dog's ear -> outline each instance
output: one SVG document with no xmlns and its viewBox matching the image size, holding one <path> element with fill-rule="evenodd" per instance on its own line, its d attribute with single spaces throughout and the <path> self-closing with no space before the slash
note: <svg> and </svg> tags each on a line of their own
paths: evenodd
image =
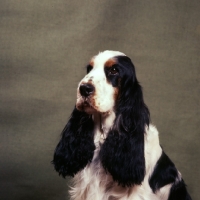
<svg viewBox="0 0 200 200">
<path fill-rule="evenodd" d="M 112 175 L 113 179 L 123 186 L 130 186 L 136 184 L 141 184 L 144 178 L 145 174 L 144 140 L 145 126 L 149 126 L 149 121 L 150 115 L 148 109 L 144 103 L 142 89 L 137 80 L 134 67 L 130 59 L 127 57 L 121 56 L 118 60 L 120 67 L 124 72 L 120 78 L 119 95 L 118 100 L 116 104 L 116 118 L 114 124 L 107 137 L 101 149 L 100 154 L 101 161 L 104 168 Z"/>
<path fill-rule="evenodd" d="M 75 108 L 73 111 L 71 116 L 69 120 L 62 133 L 62 137 L 56 148 L 54 153 L 54 157 L 52 162 L 54 165 L 55 169 L 58 173 L 64 177 L 67 176 L 74 176 L 75 174 L 86 166 L 92 160 L 95 147 L 93 137 L 94 139 L 94 135 L 93 131 L 94 127 L 92 116 L 85 113 L 86 112 L 81 112 L 79 111 Z"/>
</svg>

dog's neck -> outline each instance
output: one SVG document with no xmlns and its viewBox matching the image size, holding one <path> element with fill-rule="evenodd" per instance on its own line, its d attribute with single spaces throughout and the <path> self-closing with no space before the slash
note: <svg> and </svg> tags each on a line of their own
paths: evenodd
<svg viewBox="0 0 200 200">
<path fill-rule="evenodd" d="M 109 131 L 112 127 L 115 119 L 115 112 L 111 111 L 110 112 L 102 113 L 97 113 L 93 114 L 94 126 L 94 141 L 96 146 L 97 146 L 102 143 L 103 143 L 106 138 Z"/>
</svg>

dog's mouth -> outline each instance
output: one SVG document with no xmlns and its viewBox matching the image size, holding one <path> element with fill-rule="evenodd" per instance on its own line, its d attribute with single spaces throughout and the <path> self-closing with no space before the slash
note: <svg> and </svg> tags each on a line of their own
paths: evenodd
<svg viewBox="0 0 200 200">
<path fill-rule="evenodd" d="M 90 101 L 90 99 L 81 97 L 81 100 L 79 97 L 77 100 L 76 106 L 78 110 L 85 112 L 89 114 L 91 114 L 95 112 L 96 112 L 96 110 L 93 106 Z"/>
<path fill-rule="evenodd" d="M 91 104 L 87 101 L 89 100 L 84 100 L 83 104 L 82 102 L 82 107 L 87 107 L 92 108 Z"/>
</svg>

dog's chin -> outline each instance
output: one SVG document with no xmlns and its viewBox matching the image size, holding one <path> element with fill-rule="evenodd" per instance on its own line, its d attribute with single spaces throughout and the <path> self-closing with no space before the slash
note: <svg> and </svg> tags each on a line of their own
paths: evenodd
<svg viewBox="0 0 200 200">
<path fill-rule="evenodd" d="M 80 103 L 82 104 L 77 103 L 76 106 L 76 108 L 80 111 L 84 112 L 91 115 L 92 114 L 99 112 L 95 109 L 95 108 L 86 101 L 84 102 Z"/>
</svg>

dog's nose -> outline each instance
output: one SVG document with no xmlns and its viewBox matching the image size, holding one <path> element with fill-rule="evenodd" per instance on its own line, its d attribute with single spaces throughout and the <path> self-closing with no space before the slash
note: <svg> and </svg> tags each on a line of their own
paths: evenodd
<svg viewBox="0 0 200 200">
<path fill-rule="evenodd" d="M 93 93 L 94 91 L 94 86 L 90 84 L 81 84 L 79 88 L 80 93 L 82 96 L 87 97 Z"/>
</svg>

